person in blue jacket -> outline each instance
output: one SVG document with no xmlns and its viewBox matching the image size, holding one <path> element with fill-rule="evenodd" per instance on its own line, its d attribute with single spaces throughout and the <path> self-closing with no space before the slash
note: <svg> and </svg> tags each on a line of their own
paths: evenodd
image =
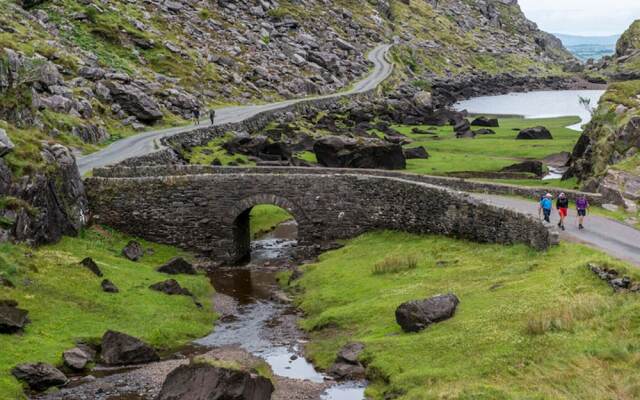
<svg viewBox="0 0 640 400">
<path fill-rule="evenodd" d="M 543 211 L 544 217 L 545 222 L 550 223 L 550 218 L 553 205 L 553 198 L 552 194 L 548 193 L 541 199 L 540 203 L 540 207 Z"/>
</svg>

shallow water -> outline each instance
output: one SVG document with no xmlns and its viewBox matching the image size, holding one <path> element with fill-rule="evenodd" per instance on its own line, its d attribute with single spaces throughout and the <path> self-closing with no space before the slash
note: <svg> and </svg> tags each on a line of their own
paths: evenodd
<svg viewBox="0 0 640 400">
<path fill-rule="evenodd" d="M 265 360 L 271 367 L 275 374 L 283 377 L 321 383 L 328 379 L 325 375 L 317 371 L 311 362 L 303 357 L 300 350 L 303 344 L 302 335 L 279 334 L 278 327 L 285 317 L 293 313 L 291 306 L 274 301 L 274 294 L 279 288 L 277 278 L 278 269 L 265 267 L 289 258 L 292 250 L 296 244 L 295 238 L 297 229 L 294 222 L 286 222 L 259 240 L 252 242 L 251 262 L 245 267 L 220 268 L 211 273 L 211 280 L 217 292 L 232 297 L 238 303 L 238 312 L 232 319 L 218 322 L 213 333 L 194 342 L 197 346 L 218 347 L 236 345 Z M 322 400 L 364 400 L 365 383 L 360 382 L 344 382 L 331 387 L 322 395 Z"/>
<path fill-rule="evenodd" d="M 604 90 L 565 90 L 563 91 L 539 91 L 493 96 L 483 96 L 459 102 L 454 105 L 455 110 L 466 110 L 472 114 L 507 115 L 515 115 L 522 116 L 528 119 L 567 116 L 577 116 L 581 117 L 581 122 L 568 128 L 581 131 L 583 125 L 591 121 L 591 113 L 578 102 L 581 97 L 590 99 L 590 107 L 596 107 L 600 98 L 603 94 Z"/>
</svg>

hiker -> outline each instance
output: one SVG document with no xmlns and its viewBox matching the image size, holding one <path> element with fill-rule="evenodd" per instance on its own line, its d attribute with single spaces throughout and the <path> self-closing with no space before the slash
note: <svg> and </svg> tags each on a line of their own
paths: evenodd
<svg viewBox="0 0 640 400">
<path fill-rule="evenodd" d="M 193 113 L 195 121 L 195 124 L 198 125 L 200 124 L 200 110 L 199 108 L 195 108 Z"/>
<path fill-rule="evenodd" d="M 547 193 L 542 199 L 540 203 L 540 207 L 542 210 L 544 214 L 544 218 L 545 222 L 550 223 L 550 217 L 552 208 L 552 204 L 553 196 L 549 193 Z"/>
<path fill-rule="evenodd" d="M 216 111 L 214 109 L 210 109 L 209 113 L 209 117 L 211 122 L 211 125 L 214 125 L 215 115 L 216 117 Z"/>
<path fill-rule="evenodd" d="M 589 203 L 585 195 L 580 195 L 576 201 L 576 206 L 578 217 L 579 226 L 579 230 L 583 230 L 584 228 L 584 220 L 586 216 L 588 208 L 589 208 Z"/>
<path fill-rule="evenodd" d="M 539 198 L 538 205 L 538 217 L 541 218 L 542 216 L 543 209 L 542 206 L 542 202 L 544 199 L 546 194 L 542 193 Z"/>
<path fill-rule="evenodd" d="M 558 226 L 560 228 L 564 231 L 565 230 L 565 226 L 564 222 L 568 215 L 569 201 L 565 193 L 561 193 L 558 198 L 556 202 L 556 207 L 558 211 L 560 219 Z"/>
</svg>

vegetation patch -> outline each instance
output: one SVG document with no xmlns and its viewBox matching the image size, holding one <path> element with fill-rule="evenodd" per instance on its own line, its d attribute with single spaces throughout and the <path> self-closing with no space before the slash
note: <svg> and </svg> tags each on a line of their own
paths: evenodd
<svg viewBox="0 0 640 400">
<path fill-rule="evenodd" d="M 19 245 L 0 243 L 0 275 L 9 279 L 16 285 L 15 289 L 2 288 L 2 297 L 17 300 L 21 308 L 28 310 L 31 321 L 23 335 L 0 335 L 0 397 L 4 399 L 23 399 L 22 386 L 8 373 L 12 367 L 21 362 L 46 362 L 60 365 L 62 352 L 72 347 L 78 339 L 96 341 L 109 329 L 120 331 L 138 337 L 160 349 L 168 349 L 205 335 L 211 330 L 215 316 L 210 307 L 212 289 L 205 276 L 179 276 L 175 278 L 193 293 L 205 307 L 198 309 L 191 298 L 184 296 L 169 296 L 150 290 L 148 286 L 168 277 L 154 270 L 173 257 L 189 255 L 171 247 L 140 241 L 147 252 L 140 262 L 132 262 L 121 256 L 121 250 L 132 238 L 111 230 L 96 227 L 83 231 L 78 238 L 64 238 L 60 243 L 35 249 Z M 121 292 L 116 294 L 104 293 L 101 289 L 101 280 L 78 263 L 86 257 L 92 257 L 108 279 L 116 284 Z"/>
<path fill-rule="evenodd" d="M 322 368 L 328 368 L 343 345 L 355 341 L 365 343 L 364 361 L 372 383 L 367 392 L 372 399 L 579 399 L 639 398 L 640 392 L 636 369 L 640 360 L 640 321 L 634 317 L 640 310 L 640 298 L 634 294 L 616 294 L 587 268 L 588 262 L 611 265 L 626 275 L 638 277 L 637 269 L 581 245 L 564 243 L 545 252 L 537 252 L 525 246 L 505 246 L 474 243 L 436 236 L 423 236 L 391 232 L 369 233 L 348 242 L 344 248 L 322 255 L 317 263 L 306 267 L 295 288 L 302 291 L 298 301 L 306 316 L 302 323 L 312 339 L 306 350 Z M 395 322 L 394 311 L 403 302 L 449 292 L 456 293 L 461 302 L 454 317 L 416 334 L 404 334 Z M 412 253 L 420 259 L 416 268 L 399 274 L 371 274 L 372 266 L 390 257 L 402 257 Z"/>
<path fill-rule="evenodd" d="M 274 205 L 268 205 L 260 205 L 253 207 L 250 214 L 251 236 L 253 238 L 257 238 L 271 231 L 280 224 L 286 221 L 292 220 L 293 216 L 283 209 Z"/>
</svg>

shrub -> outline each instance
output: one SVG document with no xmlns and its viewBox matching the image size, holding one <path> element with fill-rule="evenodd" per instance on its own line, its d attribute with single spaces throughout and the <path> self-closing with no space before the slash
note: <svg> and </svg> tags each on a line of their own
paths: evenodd
<svg viewBox="0 0 640 400">
<path fill-rule="evenodd" d="M 374 265 L 372 272 L 374 275 L 378 275 L 390 273 L 395 273 L 412 270 L 417 268 L 418 262 L 418 257 L 414 255 L 410 255 L 408 256 L 389 256 Z"/>
</svg>

